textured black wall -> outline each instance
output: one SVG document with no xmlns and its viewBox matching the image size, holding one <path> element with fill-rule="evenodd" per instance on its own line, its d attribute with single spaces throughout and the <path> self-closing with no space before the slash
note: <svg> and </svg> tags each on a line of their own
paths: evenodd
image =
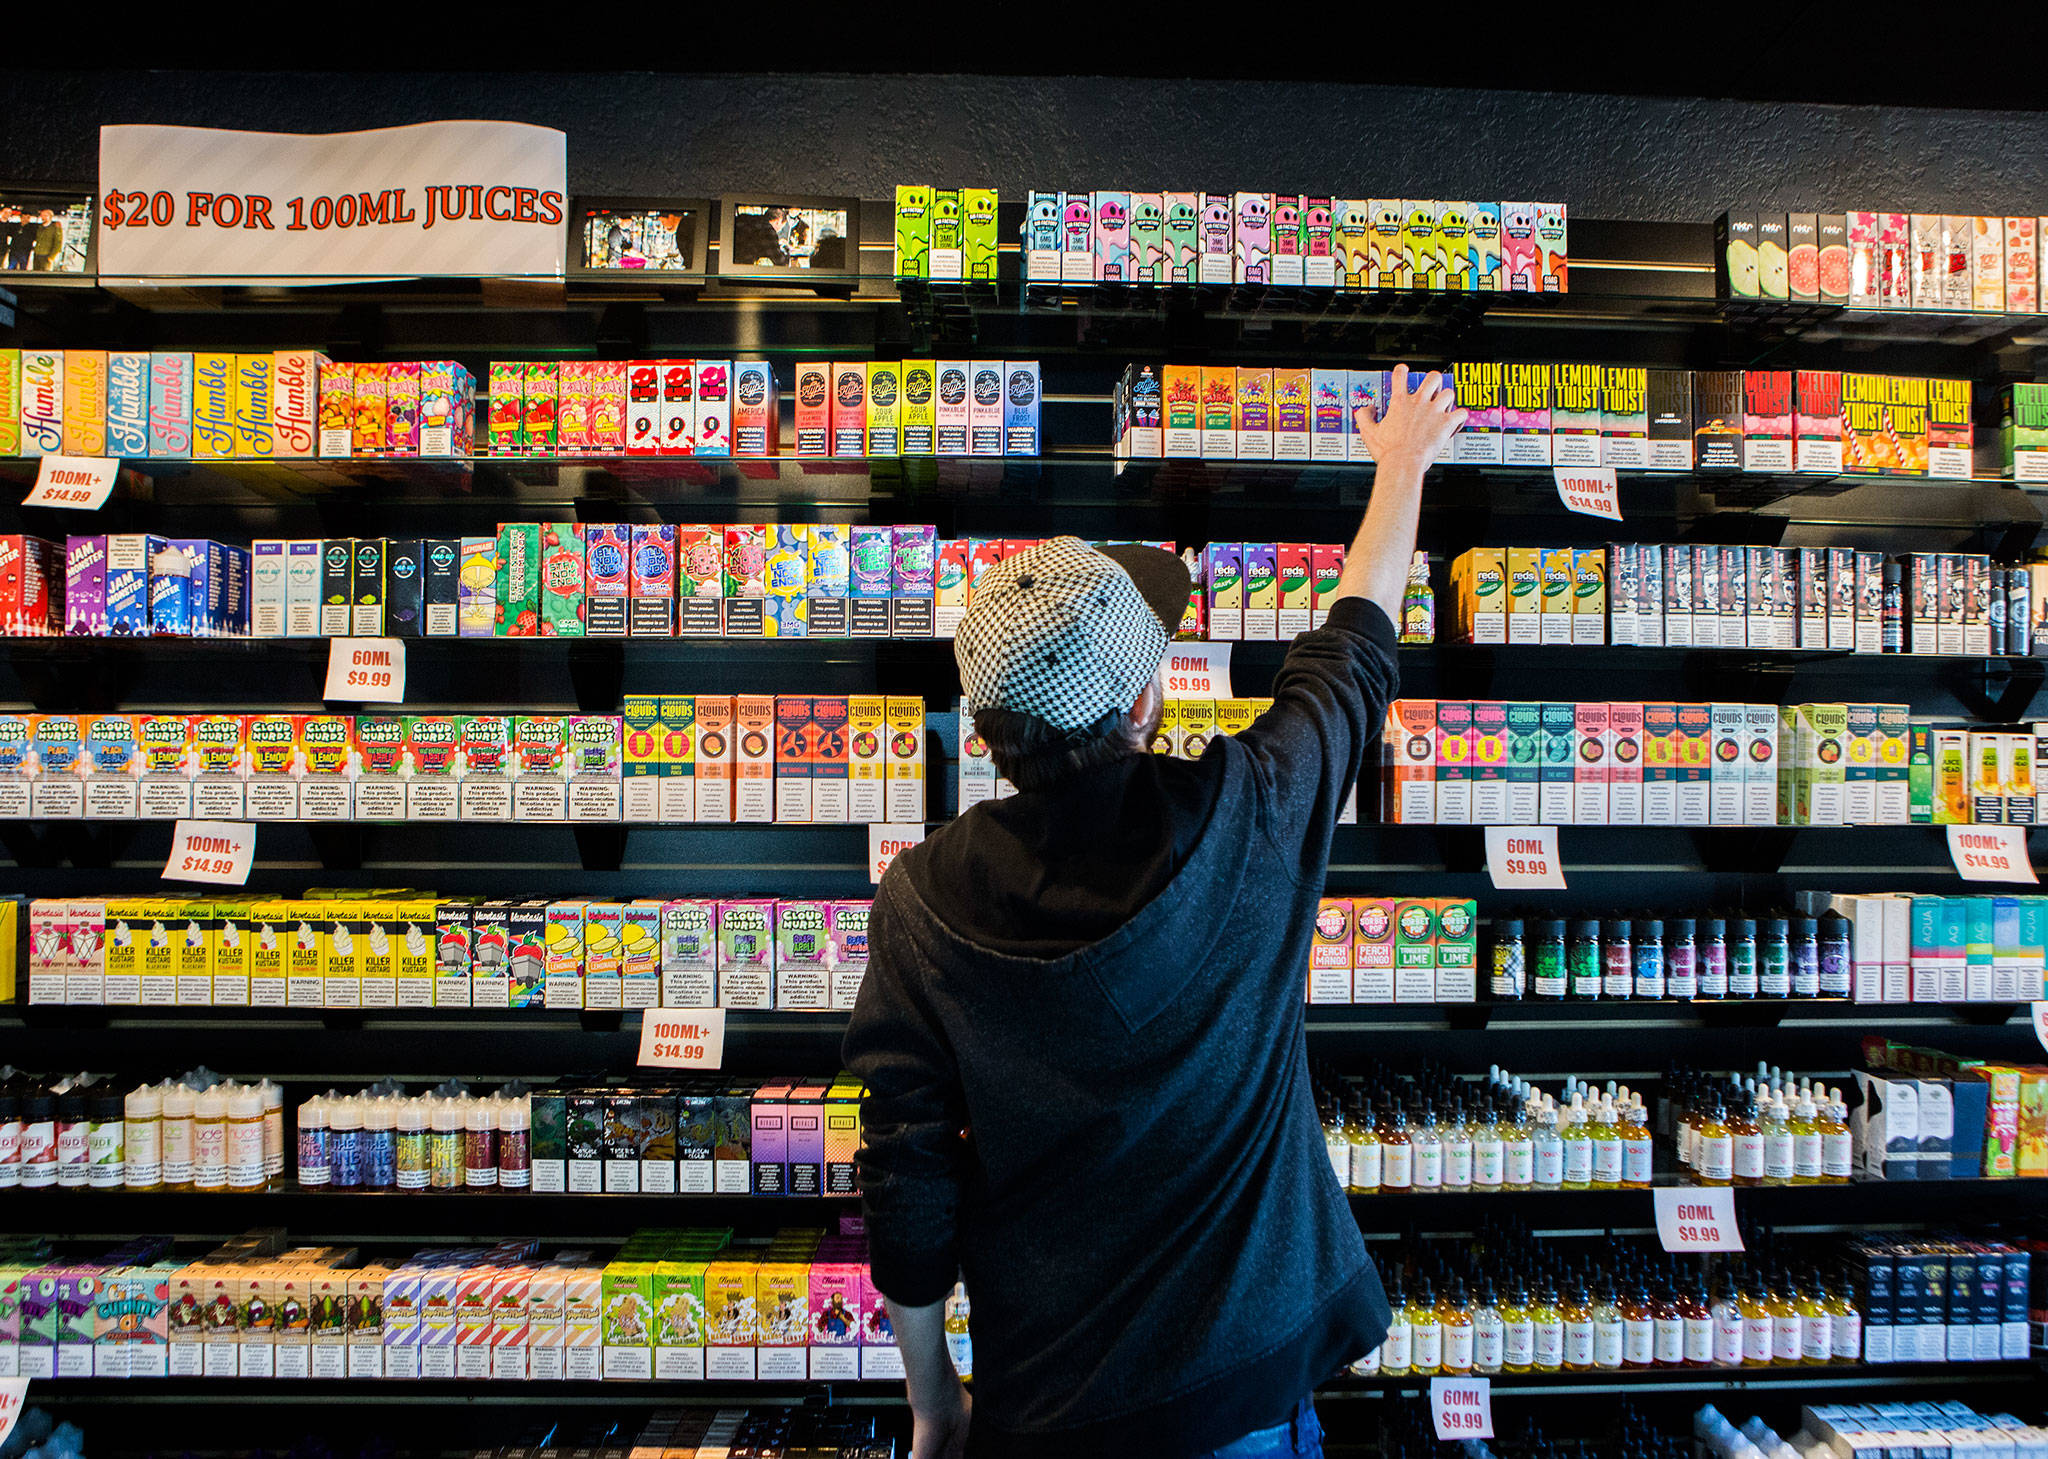
<svg viewBox="0 0 2048 1459">
<path fill-rule="evenodd" d="M 987 181 L 1010 195 L 1035 187 L 1097 187 L 1143 180 L 1162 186 L 1327 190 L 1336 194 L 1559 198 L 1584 217 L 1703 222 L 1736 199 L 1774 207 L 1886 205 L 1914 210 L 2048 212 L 2048 114 L 1794 105 L 1516 92 L 1440 91 L 1343 85 L 917 76 L 913 77 L 393 74 L 0 71 L 0 176 L 42 180 L 93 178 L 101 122 L 149 122 L 319 132 L 468 116 L 557 126 L 568 134 L 570 188 L 579 192 L 710 194 L 748 185 L 883 198 L 899 180 Z"/>
</svg>

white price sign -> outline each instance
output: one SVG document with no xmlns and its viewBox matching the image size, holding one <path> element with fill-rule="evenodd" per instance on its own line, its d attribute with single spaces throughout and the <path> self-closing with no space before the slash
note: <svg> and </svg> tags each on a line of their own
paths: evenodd
<svg viewBox="0 0 2048 1459">
<path fill-rule="evenodd" d="M 401 703 L 404 698 L 406 682 L 406 647 L 402 640 L 387 638 L 339 638 L 330 640 L 330 656 L 323 698 L 328 701 Z"/>
<path fill-rule="evenodd" d="M 17 1424 L 24 1409 L 29 1379 L 17 1377 L 0 1379 L 0 1443 L 10 1436 Z"/>
<path fill-rule="evenodd" d="M 1488 870 L 1495 888 L 1562 888 L 1566 886 L 1558 850 L 1558 832 L 1555 826 L 1487 826 L 1485 832 Z"/>
<path fill-rule="evenodd" d="M 1660 1242 L 1667 1252 L 1743 1251 L 1744 1247 L 1736 1221 L 1733 1190 L 1729 1187 L 1660 1188 L 1652 1192 Z"/>
<path fill-rule="evenodd" d="M 167 880 L 193 881 L 238 886 L 246 884 L 253 861 L 257 826 L 248 822 L 180 820 L 175 823 L 171 850 L 162 876 Z"/>
<path fill-rule="evenodd" d="M 118 458 L 45 455 L 41 459 L 35 484 L 21 504 L 26 507 L 50 507 L 88 511 L 97 510 L 105 504 L 123 464 Z"/>
<path fill-rule="evenodd" d="M 1616 521 L 1620 520 L 1616 471 L 1613 467 L 1583 468 L 1554 467 L 1556 487 L 1561 501 L 1568 511 Z"/>
<path fill-rule="evenodd" d="M 1231 644 L 1227 642 L 1210 643 L 1177 643 L 1171 646 L 1163 672 L 1165 698 L 1226 699 L 1234 697 L 1231 685 Z"/>
<path fill-rule="evenodd" d="M 637 1062 L 641 1067 L 710 1070 L 721 1068 L 727 1010 L 719 1008 L 683 1010 L 649 1009 L 644 1012 Z"/>
<path fill-rule="evenodd" d="M 922 842 L 926 838 L 924 825 L 869 823 L 868 856 L 871 883 L 879 884 L 890 863 L 902 852 Z"/>
<path fill-rule="evenodd" d="M 1439 1378 L 1431 1379 L 1430 1400 L 1434 1428 L 1438 1440 L 1481 1439 L 1494 1437 L 1490 1406 L 1490 1380 L 1486 1378 Z"/>
<path fill-rule="evenodd" d="M 1959 876 L 1965 880 L 2010 883 L 2037 883 L 2038 879 L 2029 855 L 2026 826 L 2003 826 L 1950 825 L 1946 828 L 1949 851 Z"/>
</svg>

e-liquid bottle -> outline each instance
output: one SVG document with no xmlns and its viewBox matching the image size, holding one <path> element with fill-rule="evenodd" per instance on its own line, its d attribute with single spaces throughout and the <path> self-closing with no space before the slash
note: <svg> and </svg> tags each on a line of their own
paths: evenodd
<svg viewBox="0 0 2048 1459">
<path fill-rule="evenodd" d="M 1491 994 L 1496 1001 L 1518 1001 L 1523 998 L 1526 973 L 1526 955 L 1523 941 L 1524 929 L 1521 919 L 1505 918 L 1494 922 L 1491 955 Z"/>
<path fill-rule="evenodd" d="M 397 1188 L 396 1123 L 396 1098 L 380 1096 L 367 1099 L 364 1120 L 365 1188 L 388 1192 Z"/>
<path fill-rule="evenodd" d="M 499 1101 L 499 1131 L 498 1138 L 499 1186 L 504 1189 L 523 1190 L 531 1187 L 530 1095 L 504 1096 Z M 1354 1157 L 1353 1181 L 1357 1180 Z M 1354 1156 L 1358 1146 L 1353 1144 Z"/>
<path fill-rule="evenodd" d="M 1991 578 L 1985 604 L 1987 628 L 1987 653 L 1996 656 L 2004 656 L 2007 652 L 2008 593 L 2000 590 L 2004 584 L 2004 569 L 1994 565 L 1990 570 Z"/>
<path fill-rule="evenodd" d="M 1763 939 L 1759 948 L 1757 980 L 1758 997 L 1774 999 L 1790 998 L 1792 992 L 1791 969 L 1790 920 L 1785 917 L 1773 917 L 1766 920 Z"/>
<path fill-rule="evenodd" d="M 10 1083 L 0 1085 L 0 1189 L 18 1188 L 22 1183 L 22 1116 L 20 1091 Z"/>
<path fill-rule="evenodd" d="M 1429 644 L 1434 642 L 1435 603 L 1426 550 L 1417 550 L 1412 557 L 1402 599 L 1400 642 L 1406 644 Z"/>
<path fill-rule="evenodd" d="M 1633 996 L 1639 1000 L 1661 1000 L 1666 996 L 1667 980 L 1664 956 L 1664 925 L 1660 919 L 1650 918 L 1634 923 L 1633 962 Z"/>
<path fill-rule="evenodd" d="M 1683 1326 L 1683 1362 L 1686 1367 L 1703 1368 L 1710 1366 L 1714 1360 L 1715 1319 L 1708 1299 L 1704 1275 L 1695 1275 L 1692 1284 L 1678 1296 L 1678 1304 Z"/>
<path fill-rule="evenodd" d="M 1731 936 L 1728 945 L 1728 997 L 1753 999 L 1758 996 L 1760 977 L 1758 962 L 1757 931 L 1755 918 L 1741 917 L 1734 920 L 1730 928 Z"/>
<path fill-rule="evenodd" d="M 21 1188 L 49 1188 L 57 1185 L 57 1142 L 56 1133 L 57 1097 L 46 1088 L 34 1087 L 22 1099 L 21 1154 Z"/>
<path fill-rule="evenodd" d="M 161 1110 L 162 1185 L 167 1191 L 191 1190 L 194 1180 L 194 1152 L 196 1098 L 191 1088 L 181 1083 L 168 1083 L 163 1090 Z M 327 1149 L 323 1140 L 322 1155 Z"/>
<path fill-rule="evenodd" d="M 124 1138 L 125 1150 L 124 1183 L 129 1189 L 158 1189 L 162 1183 L 161 1156 L 161 1095 L 155 1085 L 143 1084 L 128 1094 L 124 1101 Z"/>
<path fill-rule="evenodd" d="M 1417 1289 L 1408 1306 L 1408 1321 L 1411 1349 L 1411 1370 L 1417 1376 L 1432 1376 L 1441 1373 L 1443 1354 L 1443 1332 L 1437 1304 L 1430 1284 L 1425 1277 L 1419 1281 Z"/>
<path fill-rule="evenodd" d="M 1505 1320 L 1490 1282 L 1483 1279 L 1471 1308 L 1472 1368 L 1476 1373 L 1491 1375 L 1503 1371 L 1505 1360 Z"/>
<path fill-rule="evenodd" d="M 1565 998 L 1569 983 L 1566 947 L 1564 938 L 1565 926 L 1563 919 L 1539 919 L 1533 924 L 1534 942 L 1528 949 L 1531 968 L 1530 995 L 1539 1000 L 1559 1001 Z"/>
<path fill-rule="evenodd" d="M 1819 918 L 1818 957 L 1818 995 L 1827 998 L 1847 998 L 1851 992 L 1851 953 L 1848 921 L 1831 910 Z"/>
<path fill-rule="evenodd" d="M 465 1182 L 464 1146 L 465 1122 L 463 1109 L 458 1098 L 432 1099 L 429 1111 L 429 1159 L 430 1187 L 434 1189 L 460 1189 Z"/>
<path fill-rule="evenodd" d="M 1632 995 L 1634 966 L 1631 923 L 1626 919 L 1610 919 L 1604 924 L 1602 957 L 1603 973 L 1601 992 L 1603 997 L 1610 999 L 1628 999 Z"/>
<path fill-rule="evenodd" d="M 2031 656 L 2034 652 L 2033 602 L 2030 570 L 2024 566 L 2012 568 L 2007 575 L 2007 650 L 2014 656 Z"/>
<path fill-rule="evenodd" d="M 1564 1122 L 1560 1132 L 1563 1155 L 1563 1188 L 1568 1189 L 1588 1189 L 1592 1184 L 1594 1159 L 1594 1144 L 1582 1095 L 1574 1093 L 1568 1110 L 1564 1112 Z"/>
<path fill-rule="evenodd" d="M 1817 920 L 1806 915 L 1790 919 L 1789 959 L 1791 994 L 1798 998 L 1815 998 L 1821 994 L 1821 979 Z"/>
<path fill-rule="evenodd" d="M 1583 919 L 1573 923 L 1573 939 L 1569 950 L 1570 996 L 1574 1001 L 1595 1001 L 1602 995 L 1603 965 L 1599 921 L 1591 919 Z"/>
<path fill-rule="evenodd" d="M 1729 993 L 1729 953 L 1726 934 L 1726 921 L 1718 916 L 1700 921 L 1697 948 L 1698 980 L 1696 996 L 1701 999 L 1725 999 Z"/>
<path fill-rule="evenodd" d="M 1389 1309 L 1388 1325 L 1380 1349 L 1382 1374 L 1389 1376 L 1402 1376 L 1409 1373 L 1413 1359 L 1412 1334 L 1408 1317 L 1408 1308 L 1399 1278 L 1395 1276 L 1386 1293 Z"/>
<path fill-rule="evenodd" d="M 1696 941 L 1696 924 L 1694 919 L 1682 917 L 1669 920 L 1665 925 L 1665 962 L 1666 996 L 1674 1000 L 1691 1001 L 1700 996 Z"/>
<path fill-rule="evenodd" d="M 397 1189 L 404 1191 L 416 1191 L 429 1189 L 431 1164 L 427 1126 L 427 1113 L 422 1100 L 415 1098 L 400 1099 L 395 1115 L 395 1170 Z"/>
<path fill-rule="evenodd" d="M 227 1103 L 226 1139 L 227 1185 L 237 1189 L 255 1189 L 264 1186 L 262 1094 L 255 1085 L 236 1085 L 229 1092 Z"/>
<path fill-rule="evenodd" d="M 468 1189 L 496 1188 L 498 1167 L 495 1112 L 488 1097 L 470 1100 L 464 1114 L 465 1133 L 464 1148 L 464 1183 Z M 1340 1121 L 1339 1147 L 1348 1150 L 1342 1138 Z M 1347 1171 L 1340 1174 L 1340 1187 L 1348 1176 Z"/>
<path fill-rule="evenodd" d="M 1513 1373 L 1529 1372 L 1534 1365 L 1536 1345 L 1534 1317 L 1528 1287 L 1518 1284 L 1500 1303 L 1503 1339 L 1503 1370 Z"/>
<path fill-rule="evenodd" d="M 90 1098 L 88 1133 L 88 1186 L 95 1189 L 119 1189 L 125 1182 L 125 1158 L 124 1100 L 121 1095 L 109 1087 L 94 1090 Z"/>
<path fill-rule="evenodd" d="M 1381 1187 L 1381 1146 L 1380 1137 L 1370 1110 L 1361 1095 L 1353 1104 L 1346 1123 L 1350 1157 L 1348 1190 L 1354 1193 L 1377 1194 Z M 504 1155 L 501 1141 L 501 1164 Z"/>
<path fill-rule="evenodd" d="M 1880 628 L 1880 644 L 1882 653 L 1904 653 L 1904 630 L 1905 622 L 1902 571 L 1899 563 L 1888 560 L 1883 567 Z"/>
<path fill-rule="evenodd" d="M 228 1182 L 226 1122 L 227 1100 L 225 1091 L 219 1084 L 198 1093 L 195 1103 L 193 1121 L 193 1184 L 198 1189 L 224 1189 Z"/>
<path fill-rule="evenodd" d="M 1654 1153 L 1652 1136 L 1641 1100 L 1638 1094 L 1620 1106 L 1618 1131 L 1622 1142 L 1622 1187 L 1634 1189 L 1648 1189 L 1652 1183 Z"/>
<path fill-rule="evenodd" d="M 89 1097 L 84 1087 L 75 1086 L 64 1090 L 57 1096 L 55 1122 L 56 1173 L 55 1184 L 61 1188 L 86 1188 L 90 1181 L 89 1114 Z"/>
<path fill-rule="evenodd" d="M 360 1102 L 353 1097 L 341 1096 L 330 1103 L 331 1162 L 332 1166 L 331 1184 L 337 1189 L 357 1189 L 362 1186 L 364 1173 L 363 1144 L 363 1120 Z"/>
</svg>

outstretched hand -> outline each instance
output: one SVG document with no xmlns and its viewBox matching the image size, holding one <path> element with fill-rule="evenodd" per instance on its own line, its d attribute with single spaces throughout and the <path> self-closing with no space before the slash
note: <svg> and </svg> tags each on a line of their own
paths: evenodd
<svg viewBox="0 0 2048 1459">
<path fill-rule="evenodd" d="M 1450 438 L 1466 422 L 1467 412 L 1455 406 L 1455 393 L 1442 372 L 1432 372 L 1411 392 L 1408 387 L 1409 367 L 1398 363 L 1393 369 L 1383 413 L 1377 420 L 1370 405 L 1360 406 L 1353 413 L 1354 430 L 1375 462 L 1382 467 L 1399 463 L 1423 472 L 1436 461 Z"/>
</svg>

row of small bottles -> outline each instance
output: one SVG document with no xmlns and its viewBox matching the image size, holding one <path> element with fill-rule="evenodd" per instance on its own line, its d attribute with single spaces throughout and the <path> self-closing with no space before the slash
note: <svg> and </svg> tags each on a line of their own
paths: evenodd
<svg viewBox="0 0 2048 1459">
<path fill-rule="evenodd" d="M 1761 998 L 1847 998 L 1851 991 L 1850 924 L 1834 912 L 1817 916 L 1722 914 L 1701 917 L 1497 918 L 1491 923 L 1490 992 L 1495 1001 L 1715 1000 Z"/>
<path fill-rule="evenodd" d="M 1862 1320 L 1847 1274 L 1826 1278 L 1815 1260 L 1737 1260 L 1711 1275 L 1704 1267 L 1687 1269 L 1651 1250 L 1611 1240 L 1603 1250 L 1570 1252 L 1529 1235 L 1526 1226 L 1490 1223 L 1476 1244 L 1482 1255 L 1453 1242 L 1418 1243 L 1379 1265 L 1392 1316 L 1383 1344 L 1350 1367 L 1358 1376 L 1408 1376 L 1854 1363 L 1862 1356 Z"/>
<path fill-rule="evenodd" d="M 396 1084 L 379 1084 L 352 1096 L 329 1091 L 305 1101 L 297 1112 L 298 1181 L 303 1187 L 360 1190 L 528 1189 L 531 1185 L 531 1108 L 529 1091 L 519 1084 L 508 1085 L 496 1095 L 474 1095 L 453 1082 L 422 1095 L 408 1096 Z"/>
<path fill-rule="evenodd" d="M 1850 1183 L 1853 1160 L 1853 1140 L 1842 1092 L 1802 1077 L 1795 1081 L 1775 1067 L 1760 1063 L 1754 1076 L 1712 1075 L 1686 1070 L 1667 1076 L 1664 1115 L 1670 1120 L 1673 1150 L 1680 1171 L 1699 1185 L 1776 1186 Z"/>
<path fill-rule="evenodd" d="M 1604 1092 L 1573 1078 L 1555 1098 L 1493 1066 L 1483 1081 L 1462 1080 L 1426 1070 L 1403 1089 L 1387 1079 L 1344 1087 L 1324 1075 L 1316 1090 L 1326 1145 L 1339 1184 L 1352 1194 L 1648 1188 L 1653 1178 L 1653 1139 L 1642 1098 L 1612 1081 Z"/>
<path fill-rule="evenodd" d="M 0 1188 L 49 1188 L 213 1190 L 261 1188 L 282 1176 L 284 1164 L 283 1094 L 269 1079 L 253 1084 L 226 1079 L 202 1067 L 179 1078 L 122 1092 L 109 1077 L 84 1074 L 40 1081 L 10 1069 L 0 1070 Z"/>
</svg>

